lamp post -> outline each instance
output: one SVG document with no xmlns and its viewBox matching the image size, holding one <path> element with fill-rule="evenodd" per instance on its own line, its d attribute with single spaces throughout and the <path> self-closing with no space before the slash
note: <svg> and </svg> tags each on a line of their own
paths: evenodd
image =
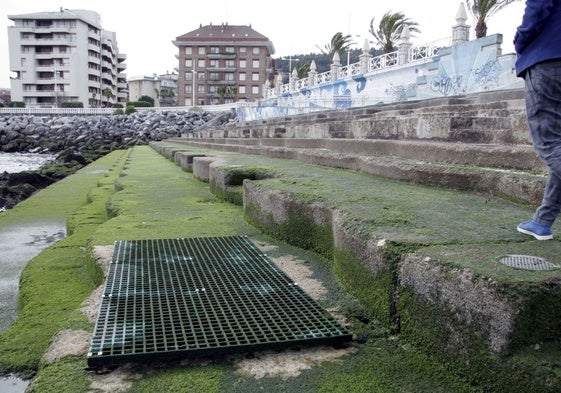
<svg viewBox="0 0 561 393">
<path fill-rule="evenodd" d="M 290 76 L 292 71 L 292 61 L 294 61 L 296 62 L 301 60 L 298 58 L 293 58 L 290 54 L 287 59 L 286 57 L 282 57 L 279 59 L 283 60 L 287 60 L 288 58 L 289 63 L 289 69 L 287 74 L 288 74 L 290 80 Z"/>
</svg>

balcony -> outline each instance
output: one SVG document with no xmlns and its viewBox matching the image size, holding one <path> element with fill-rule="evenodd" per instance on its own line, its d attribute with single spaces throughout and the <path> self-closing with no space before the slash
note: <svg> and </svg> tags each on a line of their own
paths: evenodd
<svg viewBox="0 0 561 393">
<path fill-rule="evenodd" d="M 207 84 L 212 85 L 218 85 L 223 86 L 236 85 L 236 81 L 232 80 L 225 80 L 221 79 L 217 80 L 216 79 L 214 80 L 207 80 Z"/>
<path fill-rule="evenodd" d="M 234 65 L 234 67 L 212 67 L 208 66 L 210 67 L 206 67 L 206 70 L 210 72 L 233 72 L 237 71 L 237 69 Z"/>
<path fill-rule="evenodd" d="M 234 53 L 210 53 L 206 55 L 208 59 L 234 59 L 238 56 Z"/>
</svg>

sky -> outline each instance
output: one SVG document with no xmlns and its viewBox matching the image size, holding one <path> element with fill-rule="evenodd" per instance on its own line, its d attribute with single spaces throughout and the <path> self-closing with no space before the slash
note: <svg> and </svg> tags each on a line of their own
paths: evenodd
<svg viewBox="0 0 561 393">
<path fill-rule="evenodd" d="M 357 48 L 362 48 L 365 39 L 372 41 L 373 37 L 368 31 L 373 17 L 375 27 L 386 12 L 403 12 L 405 16 L 417 22 L 421 32 L 411 39 L 412 45 L 421 45 L 450 38 L 460 0 L 431 0 L 427 2 L 415 0 L 395 0 L 381 1 L 347 0 L 338 2 L 291 0 L 283 0 L 276 2 L 266 2 L 255 0 L 210 0 L 193 2 L 172 0 L 161 0 L 153 2 L 135 2 L 112 0 L 2 0 L 0 8 L 0 88 L 10 88 L 10 72 L 7 28 L 14 23 L 7 16 L 38 12 L 56 12 L 61 8 L 93 10 L 100 14 L 102 28 L 116 32 L 119 51 L 127 55 L 127 77 L 171 73 L 178 65 L 178 49 L 173 43 L 176 37 L 197 29 L 200 25 L 227 23 L 231 25 L 251 25 L 254 30 L 269 38 L 275 47 L 274 59 L 301 54 L 317 53 L 328 44 L 335 33 L 341 32 L 352 36 Z M 503 34 L 503 54 L 514 52 L 512 42 L 515 30 L 522 20 L 524 1 L 516 1 L 488 19 L 488 34 Z M 468 25 L 472 26 L 470 39 L 474 39 L 474 24 L 473 18 L 468 11 Z"/>
</svg>

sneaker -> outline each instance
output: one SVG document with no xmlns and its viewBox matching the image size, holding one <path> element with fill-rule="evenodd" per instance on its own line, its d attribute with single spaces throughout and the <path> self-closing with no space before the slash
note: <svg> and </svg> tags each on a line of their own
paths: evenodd
<svg viewBox="0 0 561 393">
<path fill-rule="evenodd" d="M 532 236 L 538 240 L 548 240 L 553 239 L 553 236 L 551 230 L 548 226 L 541 224 L 533 220 L 529 220 L 518 225 L 517 230 L 521 233 L 526 234 Z"/>
</svg>

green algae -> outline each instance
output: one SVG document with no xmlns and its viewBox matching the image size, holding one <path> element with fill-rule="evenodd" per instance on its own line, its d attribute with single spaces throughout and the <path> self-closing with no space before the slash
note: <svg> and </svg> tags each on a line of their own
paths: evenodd
<svg viewBox="0 0 561 393">
<path fill-rule="evenodd" d="M 333 235 L 326 232 L 319 250 L 325 256 L 335 251 L 335 271 L 340 277 L 334 277 L 330 259 L 313 257 L 311 253 L 306 255 L 315 272 L 331 284 L 329 289 L 332 300 L 347 305 L 356 305 L 354 298 L 341 292 L 339 280 L 343 281 L 347 286 L 361 300 L 364 307 L 347 306 L 346 311 L 352 317 L 352 330 L 360 332 L 361 341 L 351 344 L 358 349 L 358 353 L 333 363 L 320 364 L 296 377 L 285 379 L 277 377 L 257 380 L 239 375 L 227 359 L 214 359 L 206 366 L 168 366 L 143 370 L 129 392 L 145 392 L 165 389 L 170 392 L 187 390 L 231 392 L 368 392 L 470 392 L 501 391 L 507 377 L 505 365 L 495 381 L 480 379 L 482 370 L 472 378 L 465 368 L 431 356 L 397 336 L 389 336 L 388 331 L 377 323 L 369 309 L 388 307 L 391 295 L 387 290 L 394 281 L 391 270 L 386 274 L 382 294 L 368 294 L 368 285 L 374 281 L 351 255 L 333 249 Z M 117 165 L 110 175 L 101 177 L 87 194 L 85 208 L 74 211 L 69 224 L 72 235 L 67 248 L 82 247 L 82 255 L 74 259 L 82 263 L 71 272 L 67 265 L 60 269 L 61 276 L 84 279 L 89 287 L 98 280 L 87 269 L 92 245 L 107 245 L 118 239 L 245 234 L 263 238 L 257 229 L 244 222 L 242 207 L 226 203 L 212 194 L 208 185 L 200 182 L 148 148 L 135 148 L 127 154 L 127 165 Z M 439 218 L 432 218 L 428 226 L 421 221 L 432 214 L 420 212 L 420 207 L 436 202 L 440 191 L 422 191 L 418 197 L 414 187 L 403 190 L 397 183 L 365 177 L 370 183 L 362 189 L 346 178 L 347 173 L 340 171 L 321 172 L 319 177 L 309 177 L 317 169 L 284 163 L 283 172 L 292 174 L 285 181 L 265 180 L 259 182 L 273 188 L 281 188 L 308 203 L 321 202 L 332 208 L 341 208 L 355 203 L 358 207 L 353 216 L 365 231 L 379 231 L 384 236 L 410 230 L 414 239 L 433 239 L 446 234 L 452 234 L 444 242 L 460 242 L 458 234 L 453 234 L 455 223 L 444 229 L 433 225 Z M 37 391 L 45 391 L 38 387 L 61 386 L 58 391 L 87 391 L 87 374 L 79 368 L 86 364 L 83 358 L 72 358 L 39 367 Z M 67 313 L 60 314 L 65 320 L 64 327 L 83 326 L 85 322 L 77 315 L 75 303 L 69 304 Z M 470 208 L 482 208 L 488 203 L 476 198 L 458 207 L 458 216 L 466 215 Z M 297 233 L 307 226 L 299 222 L 286 228 L 286 240 L 293 243 L 299 241 Z M 507 209 L 508 217 L 499 219 L 500 233 L 507 233 L 506 223 L 525 212 Z M 445 193 L 441 207 L 447 209 L 462 201 L 455 193 Z M 392 192 L 402 190 L 404 196 L 395 196 L 396 202 L 405 204 L 406 195 L 417 200 L 401 209 L 391 204 Z M 538 378 L 531 372 L 522 372 L 522 361 L 508 363 L 521 377 Z M 366 215 L 372 205 L 388 206 L 374 217 Z M 502 203 L 490 202 L 497 205 L 481 213 L 481 217 L 501 211 Z M 394 262 L 400 253 L 408 250 L 398 246 L 387 257 Z M 389 195 L 373 196 L 368 191 L 382 186 Z M 41 275 L 41 269 L 29 269 L 29 277 Z M 484 245 L 490 240 L 483 235 L 473 237 Z M 532 368 L 542 357 L 526 361 Z M 520 386 L 536 388 L 535 380 Z M 524 391 L 509 385 L 510 392 Z M 547 366 L 555 369 L 556 363 L 552 360 Z M 469 229 L 469 224 L 460 224 L 460 228 Z M 28 292 L 27 301 L 33 297 L 33 292 Z M 252 166 L 259 160 L 251 157 Z M 315 245 L 301 244 L 313 249 Z M 78 293 L 77 288 L 68 288 Z"/>
</svg>

